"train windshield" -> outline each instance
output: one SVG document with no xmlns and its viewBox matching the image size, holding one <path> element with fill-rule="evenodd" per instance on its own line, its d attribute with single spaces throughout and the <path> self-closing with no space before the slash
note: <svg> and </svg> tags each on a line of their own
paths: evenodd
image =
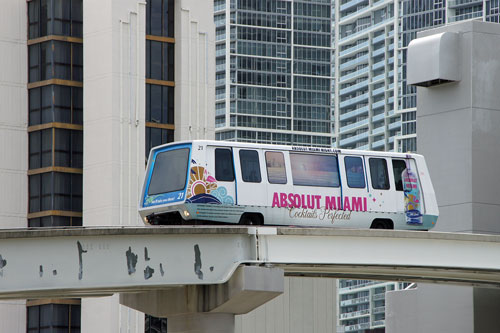
<svg viewBox="0 0 500 333">
<path fill-rule="evenodd" d="M 154 166 L 150 181 L 150 184 L 147 195 L 149 196 L 166 193 L 183 190 L 186 184 L 187 173 L 189 162 L 189 148 L 184 148 L 182 149 L 176 149 L 158 153 L 155 159 Z"/>
</svg>

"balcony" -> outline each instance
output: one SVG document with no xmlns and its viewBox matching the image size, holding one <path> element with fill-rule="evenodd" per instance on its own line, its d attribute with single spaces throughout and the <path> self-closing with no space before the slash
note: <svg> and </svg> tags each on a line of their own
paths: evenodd
<svg viewBox="0 0 500 333">
<path fill-rule="evenodd" d="M 376 24 L 372 25 L 367 25 L 359 27 L 358 27 L 349 33 L 340 38 L 340 42 L 342 42 L 358 36 L 364 33 L 374 30 L 377 28 L 393 21 L 393 20 L 392 16 Z"/>
<path fill-rule="evenodd" d="M 339 129 L 339 133 L 343 134 L 344 133 L 357 128 L 368 125 L 369 124 L 369 120 L 368 118 L 345 126 L 341 126 Z"/>
<path fill-rule="evenodd" d="M 456 22 L 465 20 L 473 18 L 481 17 L 483 13 L 482 10 L 480 11 L 470 13 L 462 14 L 463 15 L 452 16 L 448 18 L 448 22 Z"/>
<path fill-rule="evenodd" d="M 354 285 L 339 288 L 339 292 L 344 292 L 352 290 L 357 289 L 364 287 L 369 286 L 380 283 L 381 282 L 375 281 L 370 281 L 372 280 L 366 281 L 365 279 L 365 282 Z"/>
<path fill-rule="evenodd" d="M 401 123 L 402 122 L 399 121 L 389 124 L 388 129 L 391 130 L 397 129 L 401 127 Z"/>
<path fill-rule="evenodd" d="M 227 65 L 223 64 L 218 64 L 220 65 L 216 65 L 216 72 L 226 71 L 225 70 L 225 66 Z"/>
<path fill-rule="evenodd" d="M 215 27 L 217 28 L 225 26 L 226 23 L 225 18 L 224 16 L 224 19 L 219 19 L 214 22 L 215 23 Z"/>
<path fill-rule="evenodd" d="M 374 77 L 372 77 L 371 83 L 375 83 L 375 82 L 383 80 L 385 78 L 385 74 L 383 73 L 381 74 L 380 74 Z M 383 61 L 382 62 L 383 64 Z"/>
<path fill-rule="evenodd" d="M 376 115 L 372 117 L 372 122 L 376 122 L 385 118 L 385 114 L 383 112 L 381 113 Z"/>
<path fill-rule="evenodd" d="M 366 132 L 350 137 L 339 141 L 341 146 L 346 145 L 363 140 L 364 139 L 368 138 L 369 133 L 367 130 Z"/>
<path fill-rule="evenodd" d="M 340 302 L 340 305 L 343 306 L 355 305 L 357 304 L 368 303 L 370 299 L 369 296 L 365 296 L 363 297 L 362 297 L 346 300 Z"/>
<path fill-rule="evenodd" d="M 347 326 L 344 327 L 345 332 L 351 332 L 365 329 L 369 329 L 370 327 L 370 323 L 363 323 L 359 324 Z"/>
<path fill-rule="evenodd" d="M 362 310 L 353 312 L 345 313 L 340 314 L 340 318 L 341 320 L 364 316 L 369 315 L 370 315 L 370 311 L 369 309 L 366 309 Z"/>
<path fill-rule="evenodd" d="M 369 96 L 369 93 L 367 92 L 363 94 L 356 97 L 355 97 L 342 101 L 339 106 L 342 108 L 354 104 L 356 104 L 364 100 L 367 100 Z"/>
<path fill-rule="evenodd" d="M 370 134 L 375 135 L 381 134 L 385 132 L 385 126 L 383 125 L 381 126 L 380 126 L 376 128 L 372 129 L 372 133 Z"/>
<path fill-rule="evenodd" d="M 372 44 L 375 44 L 381 41 L 385 40 L 385 34 L 382 34 L 378 36 L 373 38 L 372 40 Z"/>
<path fill-rule="evenodd" d="M 372 57 L 376 57 L 377 56 L 385 53 L 385 46 L 384 46 L 382 47 L 381 47 L 377 49 L 372 52 Z"/>
<path fill-rule="evenodd" d="M 340 57 L 350 54 L 363 49 L 367 47 L 369 44 L 367 40 L 366 42 L 364 42 L 349 48 L 344 50 L 345 51 L 340 52 Z"/>
<path fill-rule="evenodd" d="M 385 306 L 379 306 L 381 307 L 377 307 L 373 308 L 372 313 L 374 314 L 385 313 Z M 385 140 L 381 140 L 379 141 L 383 141 Z"/>
<path fill-rule="evenodd" d="M 340 11 L 343 11 L 351 8 L 358 5 L 364 2 L 369 2 L 366 0 L 352 0 L 345 3 L 340 6 Z"/>
<path fill-rule="evenodd" d="M 385 103 L 386 103 L 384 99 L 381 100 L 373 103 L 372 104 L 372 109 L 376 109 L 377 108 L 385 105 Z"/>
<path fill-rule="evenodd" d="M 383 58 L 382 60 L 372 65 L 372 70 L 374 71 L 378 69 L 383 68 L 385 66 L 385 62 Z"/>
<path fill-rule="evenodd" d="M 226 82 L 226 80 L 224 79 L 219 79 L 215 81 L 215 85 L 218 86 L 224 86 Z"/>
<path fill-rule="evenodd" d="M 357 77 L 363 74 L 368 73 L 369 69 L 369 66 L 366 67 L 356 71 L 340 77 L 339 80 L 341 83 L 350 79 L 356 78 Z"/>
<path fill-rule="evenodd" d="M 223 4 L 219 4 L 214 6 L 214 13 L 221 11 L 224 11 L 226 8 L 226 6 L 224 2 Z"/>
<path fill-rule="evenodd" d="M 340 95 L 344 95 L 346 94 L 354 91 L 365 87 L 367 86 L 369 81 L 367 80 L 361 82 L 350 86 L 342 89 L 340 89 L 339 93 Z"/>
<path fill-rule="evenodd" d="M 367 62 L 368 58 L 368 54 L 361 56 L 354 59 L 341 64 L 339 68 L 342 70 L 348 69 L 348 68 L 356 66 L 365 62 Z"/>
<path fill-rule="evenodd" d="M 378 140 L 372 143 L 372 147 L 373 149 L 378 148 L 385 145 L 385 139 L 380 139 L 382 140 Z"/>
<path fill-rule="evenodd" d="M 373 321 L 372 324 L 372 326 L 384 326 L 385 324 L 385 320 L 376 320 L 378 321 Z"/>
<path fill-rule="evenodd" d="M 479 5 L 483 3 L 483 1 L 481 0 L 449 0 L 448 3 L 448 7 L 449 9 L 453 9 L 465 7 L 471 7 L 475 5 Z"/>
<path fill-rule="evenodd" d="M 368 112 L 369 108 L 368 106 L 365 106 L 358 109 L 345 113 L 340 115 L 340 119 L 341 121 L 346 120 L 353 117 L 364 114 Z"/>
<path fill-rule="evenodd" d="M 216 57 L 220 57 L 225 55 L 226 53 L 226 49 L 219 49 L 221 50 L 216 50 Z"/>
<path fill-rule="evenodd" d="M 381 293 L 379 294 L 375 294 L 372 296 L 372 300 L 375 301 L 380 300 L 384 300 L 385 298 L 385 293 Z"/>
<path fill-rule="evenodd" d="M 372 97 L 377 95 L 382 94 L 385 92 L 386 88 L 385 87 L 381 87 L 379 88 L 378 88 L 372 91 Z"/>
<path fill-rule="evenodd" d="M 226 38 L 226 34 L 218 34 L 220 35 L 216 35 L 216 41 L 225 40 Z"/>
</svg>

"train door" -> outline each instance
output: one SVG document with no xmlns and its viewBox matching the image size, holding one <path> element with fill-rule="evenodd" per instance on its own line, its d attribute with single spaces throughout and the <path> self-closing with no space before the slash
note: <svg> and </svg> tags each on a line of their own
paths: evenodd
<svg viewBox="0 0 500 333">
<path fill-rule="evenodd" d="M 362 156 L 348 155 L 341 155 L 339 161 L 340 171 L 342 175 L 342 209 L 346 211 L 366 211 L 367 197 L 368 192 L 367 187 L 365 164 L 364 160 Z"/>
<path fill-rule="evenodd" d="M 211 194 L 222 204 L 234 205 L 238 203 L 236 191 L 233 155 L 233 150 L 229 147 L 207 146 L 207 165 L 208 171 L 205 176 L 210 178 L 209 180 L 216 183 L 216 188 L 212 189 Z"/>
<path fill-rule="evenodd" d="M 240 205 L 263 206 L 267 205 L 267 180 L 265 175 L 264 162 L 264 157 L 261 151 L 257 149 L 241 148 L 234 148 L 235 172 L 237 184 L 236 189 L 238 198 L 238 202 Z"/>
<path fill-rule="evenodd" d="M 396 194 L 394 190 L 394 186 L 391 186 L 391 178 L 389 174 L 389 163 L 391 163 L 391 159 L 382 157 L 371 157 L 367 156 L 365 159 L 369 184 L 370 184 L 368 198 L 370 205 L 374 211 L 385 213 L 395 213 L 397 210 L 396 198 Z"/>
<path fill-rule="evenodd" d="M 398 211 L 405 214 L 406 223 L 419 225 L 422 224 L 422 216 L 425 212 L 425 203 L 421 186 L 418 176 L 418 172 L 415 160 L 411 158 L 405 159 L 393 159 L 394 176 L 396 185 L 398 205 Z"/>
</svg>

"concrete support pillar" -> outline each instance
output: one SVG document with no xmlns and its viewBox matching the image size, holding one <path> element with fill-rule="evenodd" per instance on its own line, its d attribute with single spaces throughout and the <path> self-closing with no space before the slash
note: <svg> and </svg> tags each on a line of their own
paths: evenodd
<svg viewBox="0 0 500 333">
<path fill-rule="evenodd" d="M 233 274 L 229 281 L 220 285 L 191 285 L 150 292 L 125 294 L 120 294 L 120 303 L 129 307 L 154 316 L 168 318 L 168 332 L 213 333 L 234 333 L 235 314 L 245 314 L 282 294 L 284 290 L 284 273 L 283 269 L 251 266 L 241 266 Z"/>
<path fill-rule="evenodd" d="M 169 333 L 234 333 L 234 319 L 235 315 L 226 313 L 191 313 L 193 314 L 188 314 L 170 317 L 168 319 L 167 328 Z"/>
<path fill-rule="evenodd" d="M 417 135 L 419 153 L 425 156 L 436 193 L 440 214 L 435 231 L 486 233 L 500 233 L 498 218 L 500 214 L 500 178 L 497 173 L 500 159 L 500 96 L 496 82 L 500 82 L 500 24 L 475 21 L 468 21 L 418 33 L 418 39 L 410 43 L 408 53 L 408 83 L 417 85 Z M 493 332 L 499 330 L 500 294 L 495 290 L 468 287 L 440 286 L 419 284 L 416 290 L 388 293 L 386 299 L 387 314 L 386 329 L 387 333 L 404 331 L 413 333 L 428 332 Z"/>
</svg>

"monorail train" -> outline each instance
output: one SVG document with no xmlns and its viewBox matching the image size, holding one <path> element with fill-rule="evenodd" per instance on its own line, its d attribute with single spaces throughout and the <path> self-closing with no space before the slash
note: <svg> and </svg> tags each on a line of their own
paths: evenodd
<svg viewBox="0 0 500 333">
<path fill-rule="evenodd" d="M 429 230 L 435 226 L 438 216 L 438 208 L 432 183 L 423 156 L 416 154 L 259 144 L 202 140 L 177 142 L 156 147 L 151 150 L 139 205 L 139 212 L 145 223 L 154 225 L 163 224 L 226 223 L 252 225 L 282 225 L 390 229 Z"/>
</svg>

